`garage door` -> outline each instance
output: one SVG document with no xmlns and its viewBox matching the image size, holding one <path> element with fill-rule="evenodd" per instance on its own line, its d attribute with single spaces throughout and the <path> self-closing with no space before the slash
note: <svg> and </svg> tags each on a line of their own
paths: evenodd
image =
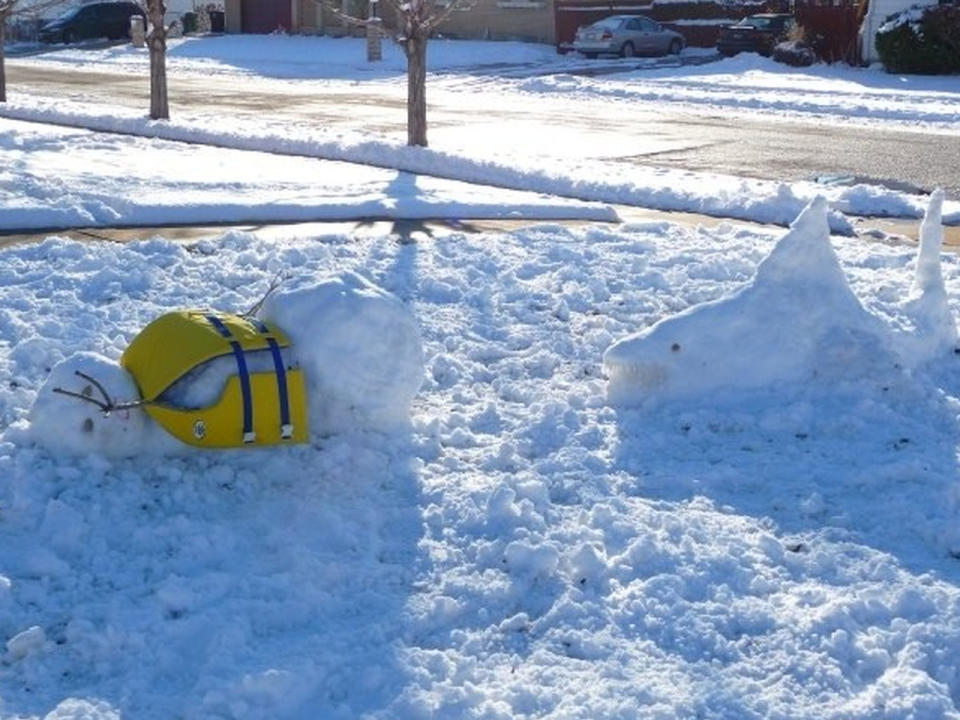
<svg viewBox="0 0 960 720">
<path fill-rule="evenodd" d="M 246 33 L 269 33 L 279 30 L 289 31 L 291 27 L 291 0 L 241 0 L 241 32 Z"/>
</svg>

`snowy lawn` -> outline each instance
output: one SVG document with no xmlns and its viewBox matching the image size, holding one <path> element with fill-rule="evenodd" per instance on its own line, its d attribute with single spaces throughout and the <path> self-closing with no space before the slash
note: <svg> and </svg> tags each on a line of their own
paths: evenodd
<svg viewBox="0 0 960 720">
<path fill-rule="evenodd" d="M 891 378 L 855 363 L 802 381 L 617 409 L 607 404 L 600 357 L 612 342 L 697 303 L 721 297 L 749 283 L 776 236 L 729 226 L 709 230 L 650 223 L 576 230 L 546 225 L 511 234 L 447 235 L 399 246 L 385 237 L 294 237 L 270 241 L 239 232 L 186 246 L 158 239 L 124 246 L 59 241 L 0 250 L 0 481 L 0 638 L 8 644 L 0 666 L 0 716 L 7 718 L 486 718 L 960 718 L 960 548 L 957 450 L 960 362 L 951 352 L 910 375 Z M 137 330 L 161 311 L 185 306 L 248 307 L 279 270 L 311 277 L 354 270 L 402 299 L 420 323 L 427 371 L 408 434 L 341 433 L 296 448 L 111 459 L 59 455 L 25 442 L 20 427 L 49 367 L 79 349 L 117 358 Z M 879 322 L 895 326 L 913 277 L 915 250 L 833 238 L 852 289 Z M 960 261 L 943 256 L 948 302 L 960 309 Z M 844 315 L 826 296 L 820 317 Z"/>
<path fill-rule="evenodd" d="M 352 164 L 283 156 L 105 134 L 32 123 L 0 120 L 0 229 L 15 229 L 234 222 L 257 222 L 370 218 L 576 218 L 608 220 L 617 217 L 609 207 L 524 192 L 498 189 Z"/>
<path fill-rule="evenodd" d="M 169 39 L 168 44 L 168 70 L 173 73 L 195 73 L 207 75 L 243 75 L 281 79 L 369 79 L 394 77 L 406 74 L 406 61 L 402 49 L 388 39 L 382 43 L 383 61 L 376 63 L 366 62 L 366 40 L 317 36 L 255 35 L 227 35 L 216 37 Z M 495 68 L 515 64 L 551 65 L 562 60 L 553 46 L 522 42 L 454 41 L 437 39 L 430 42 L 427 68 L 433 72 L 469 69 Z M 135 73 L 148 69 L 148 55 L 126 44 L 106 48 L 60 47 L 30 60 L 39 64 L 61 64 L 80 69 L 112 72 Z"/>
<path fill-rule="evenodd" d="M 63 226 L 60 198 L 76 196 L 78 209 L 66 213 L 102 224 L 125 214 L 146 217 L 163 215 L 135 205 L 130 192 L 121 190 L 118 203 L 104 196 L 117 191 L 109 178 L 138 176 L 148 167 L 136 153 L 123 153 L 129 147 L 151 148 L 152 157 L 212 154 L 219 148 L 351 162 L 410 173 L 515 190 L 517 194 L 500 196 L 508 212 L 540 213 L 552 217 L 610 217 L 610 210 L 535 196 L 530 193 L 576 199 L 586 203 L 615 203 L 671 211 L 688 211 L 786 226 L 812 198 L 824 194 L 832 204 L 831 227 L 835 233 L 853 234 L 853 225 L 845 214 L 902 217 L 922 217 L 926 198 L 868 185 L 826 188 L 811 182 L 786 183 L 717 174 L 618 164 L 595 158 L 573 160 L 568 157 L 500 151 L 477 143 L 448 150 L 417 148 L 363 134 L 308 129 L 280 121 L 251 121 L 184 115 L 165 122 L 151 122 L 135 109 L 104 109 L 68 99 L 54 102 L 21 96 L 0 106 L 0 117 L 211 146 L 209 150 L 166 143 L 156 145 L 14 123 L 0 137 L 0 151 L 12 159 L 8 170 L 0 176 L 11 202 L 0 210 L 0 225 L 9 228 L 30 220 L 22 205 L 36 208 L 32 222 L 43 226 L 44 200 L 54 221 L 44 226 Z M 264 216 L 279 221 L 286 208 L 269 204 L 276 198 L 284 202 L 292 220 L 325 213 L 321 198 L 325 186 L 352 195 L 353 190 L 339 181 L 319 181 L 318 190 L 286 179 L 287 160 L 260 155 L 255 168 L 274 168 L 273 174 L 237 187 L 254 204 L 263 203 L 251 194 L 266 189 Z M 420 179 L 416 180 L 439 196 L 421 201 L 413 190 L 382 189 L 389 178 L 409 176 L 368 172 L 375 197 L 352 198 L 359 217 L 366 207 L 396 218 L 408 211 L 415 217 L 465 216 L 466 208 L 448 195 L 452 206 L 444 209 L 440 190 L 459 187 Z M 90 176 L 63 159 L 64 153 L 46 154 L 34 136 L 55 136 L 64 135 L 55 145 L 92 157 L 90 146 L 112 147 L 119 166 L 106 169 L 106 178 L 89 185 Z M 229 179 L 231 167 L 248 166 L 251 155 L 220 153 L 206 165 L 208 200 L 230 205 L 220 167 Z M 489 189 L 477 201 L 478 216 L 499 216 Z M 944 211 L 945 224 L 960 224 L 960 202 L 947 202 Z M 197 217 L 225 216 L 223 204 L 208 211 L 196 206 L 189 211 Z M 154 187 L 165 182 L 154 167 L 143 182 Z M 342 206 L 327 208 L 328 217 L 346 217 Z M 307 160 L 289 164 L 304 174 L 311 165 Z M 183 169 L 189 182 L 194 183 L 196 168 Z M 391 202 L 398 195 L 414 195 L 409 202 Z M 189 203 L 175 190 L 176 202 Z M 350 172 L 362 176 L 365 171 L 354 168 Z M 17 200 L 27 186 L 26 198 Z M 275 187 L 282 179 L 285 190 Z"/>
<path fill-rule="evenodd" d="M 792 68 L 753 53 L 745 53 L 710 64 L 685 67 L 644 70 L 592 78 L 562 75 L 530 79 L 519 83 L 520 89 L 536 93 L 551 93 L 598 101 L 607 100 L 664 102 L 734 111 L 763 112 L 765 116 L 799 117 L 829 121 L 842 120 L 873 124 L 896 124 L 955 132 L 960 126 L 960 77 L 888 74 L 879 67 L 855 68 L 839 63 L 835 65 L 817 64 L 807 68 Z"/>
</svg>

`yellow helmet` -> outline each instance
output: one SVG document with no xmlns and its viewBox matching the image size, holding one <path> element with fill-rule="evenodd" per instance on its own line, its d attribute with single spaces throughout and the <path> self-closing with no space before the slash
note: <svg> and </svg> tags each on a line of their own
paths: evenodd
<svg viewBox="0 0 960 720">
<path fill-rule="evenodd" d="M 219 448 L 304 442 L 308 439 L 306 391 L 302 370 L 296 367 L 287 368 L 280 349 L 290 347 L 290 341 L 280 329 L 257 319 L 233 314 L 196 310 L 182 310 L 161 315 L 145 327 L 132 341 L 121 358 L 121 365 L 131 373 L 138 385 L 146 412 L 166 430 L 185 443 L 201 447 Z M 176 382 L 193 370 L 216 358 L 233 355 L 238 373 L 229 377 L 217 403 L 198 409 L 182 408 L 164 401 L 163 394 Z M 268 351 L 273 359 L 273 372 L 249 372 L 247 359 L 250 353 Z"/>
</svg>

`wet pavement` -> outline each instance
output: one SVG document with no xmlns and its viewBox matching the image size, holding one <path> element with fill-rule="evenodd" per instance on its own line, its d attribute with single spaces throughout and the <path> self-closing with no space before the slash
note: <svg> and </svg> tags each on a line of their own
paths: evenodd
<svg viewBox="0 0 960 720">
<path fill-rule="evenodd" d="M 234 224 L 191 226 L 105 228 L 0 233 L 0 247 L 39 242 L 53 236 L 88 242 L 126 243 L 158 237 L 189 243 L 219 236 L 228 231 L 252 232 L 274 238 L 333 235 L 348 235 L 356 237 L 391 236 L 398 242 L 409 242 L 449 233 L 476 233 L 509 232 L 540 224 L 580 227 L 601 224 L 597 221 L 557 220 L 525 219 L 472 220 L 367 220 L 280 224 Z M 782 232 L 783 228 L 775 226 L 690 213 L 666 212 L 628 206 L 616 206 L 619 222 L 666 221 L 690 227 L 714 228 L 722 224 L 728 224 Z M 920 221 L 877 218 L 854 218 L 857 236 L 867 241 L 913 245 L 918 239 Z M 960 251 L 960 227 L 947 227 L 945 231 L 945 243 L 947 251 Z"/>
</svg>

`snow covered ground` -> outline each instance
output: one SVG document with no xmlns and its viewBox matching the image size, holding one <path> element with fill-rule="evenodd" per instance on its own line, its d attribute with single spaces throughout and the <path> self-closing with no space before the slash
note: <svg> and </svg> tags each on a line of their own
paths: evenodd
<svg viewBox="0 0 960 720">
<path fill-rule="evenodd" d="M 60 240 L 0 249 L 0 716 L 4 720 L 419 718 L 960 719 L 960 360 L 951 347 L 960 300 L 960 259 L 939 252 L 936 222 L 927 223 L 924 249 L 828 236 L 823 202 L 788 235 L 726 224 L 710 230 L 658 222 L 571 228 L 549 223 L 500 234 L 443 233 L 406 243 L 370 232 L 359 236 L 237 233 L 185 244 L 158 238 L 125 246 Z M 0 225 L 198 220 L 238 213 L 325 213 L 468 214 L 482 211 L 608 213 L 607 209 L 536 196 L 531 191 L 788 221 L 813 197 L 816 188 L 702 174 L 608 168 L 601 143 L 576 167 L 545 154 L 469 155 L 452 139 L 435 151 L 367 137 L 189 117 L 154 125 L 135 112 L 32 97 L 20 89 L 0 126 Z M 418 324 L 426 374 L 405 429 L 386 431 L 354 425 L 292 448 L 164 454 L 132 445 L 133 457 L 70 456 L 30 410 L 55 365 L 82 350 L 116 361 L 138 331 L 160 313 L 184 307 L 249 308 L 279 274 L 307 283 L 351 271 L 395 296 Z M 885 208 L 889 214 L 919 217 L 926 199 L 864 187 L 828 190 L 834 229 L 848 229 L 843 213 Z M 484 78 L 449 77 L 448 90 L 482 105 Z M 555 90 L 521 77 L 515 96 L 547 101 Z M 46 119 L 129 133 L 129 137 L 21 122 Z M 344 378 L 357 367 L 347 351 L 322 356 Z M 922 111 L 928 89 L 890 99 Z M 716 312 L 729 321 L 731 331 L 711 340 Z M 223 56 L 196 72 L 232 72 Z M 454 179 L 520 189 L 516 193 L 459 184 Z M 143 59 L 122 48 L 117 71 Z M 657 393 L 666 378 L 689 392 Z"/>
<path fill-rule="evenodd" d="M 611 343 L 668 316 L 746 287 L 778 236 L 728 225 L 711 230 L 647 223 L 578 229 L 544 225 L 506 234 L 439 236 L 404 245 L 383 237 L 262 237 L 238 233 L 186 245 L 158 239 L 122 246 L 51 240 L 0 251 L 0 428 L 0 636 L 7 644 L 0 666 L 0 716 L 7 718 L 567 718 L 960 718 L 960 550 L 957 445 L 960 362 L 949 350 L 909 373 L 842 362 L 843 345 L 811 357 L 816 377 L 621 407 L 608 405 L 600 358 Z M 344 432 L 295 448 L 110 459 L 68 456 L 24 441 L 20 427 L 49 367 L 80 348 L 116 359 L 132 336 L 160 311 L 184 306 L 249 307 L 279 270 L 312 279 L 352 269 L 402 300 L 420 323 L 427 372 L 406 433 Z M 840 275 L 878 324 L 902 332 L 916 263 L 915 249 L 834 238 Z M 951 253 L 942 257 L 947 303 L 960 309 L 960 263 Z M 825 293 L 820 316 L 841 328 L 858 309 Z M 764 314 L 745 312 L 742 325 L 789 322 L 789 295 Z M 799 244 L 819 237 L 801 228 Z"/>
<path fill-rule="evenodd" d="M 177 111 L 169 124 L 145 122 L 142 108 L 105 108 L 76 99 L 35 97 L 28 87 L 11 87 L 11 99 L 0 111 L 1 116 L 175 140 L 196 141 L 227 148 L 301 154 L 581 200 L 701 213 L 787 225 L 816 194 L 825 194 L 836 212 L 830 221 L 835 232 L 851 233 L 853 226 L 842 214 L 920 218 L 926 198 L 870 185 L 825 188 L 809 181 L 791 183 L 645 166 L 620 160 L 679 149 L 675 142 L 633 134 L 613 123 L 599 128 L 559 127 L 546 134 L 537 118 L 578 117 L 601 102 L 610 118 L 626 117 L 652 105 L 724 113 L 762 113 L 767 118 L 818 118 L 826 122 L 869 123 L 934 132 L 960 132 L 960 83 L 954 78 L 894 77 L 878 70 L 817 66 L 807 69 L 788 68 L 751 55 L 706 64 L 591 77 L 569 74 L 591 62 L 555 54 L 551 47 L 514 43 L 438 41 L 430 45 L 430 98 L 454 98 L 460 120 L 440 119 L 431 131 L 431 150 L 410 150 L 399 137 L 373 135 L 384 109 L 377 103 L 353 105 L 349 117 L 332 128 L 305 125 L 282 115 L 223 117 Z M 272 88 L 282 106 L 283 93 L 315 93 L 331 98 L 355 92 L 357 83 L 387 104 L 404 102 L 405 86 L 402 56 L 390 45 L 385 62 L 372 66 L 364 61 L 362 42 L 354 39 L 228 36 L 171 41 L 171 77 L 211 76 L 225 82 Z M 40 67 L 52 63 L 69 70 L 145 74 L 146 53 L 124 45 L 100 50 L 67 48 L 16 62 Z M 537 108 L 526 122 L 511 123 L 509 133 L 496 118 L 483 122 L 492 98 L 507 107 Z M 276 218 L 286 206 L 292 219 L 303 217 L 301 203 L 288 197 L 270 205 L 265 217 Z M 960 205 L 948 201 L 943 215 L 946 224 L 960 223 Z M 32 156 L 27 164 L 40 160 L 38 154 L 27 147 L 13 149 L 18 157 Z M 49 196 L 56 179 L 39 184 L 34 196 Z M 105 201 L 101 195 L 88 199 L 95 208 Z M 144 207 L 132 214 L 149 216 Z"/>
<path fill-rule="evenodd" d="M 589 61 L 577 55 L 558 55 L 553 46 L 526 43 L 436 40 L 430 42 L 428 57 L 431 93 L 504 94 L 514 102 L 560 100 L 575 105 L 588 101 L 627 106 L 644 100 L 684 107 L 751 113 L 762 112 L 765 117 L 816 119 L 956 132 L 960 126 L 960 82 L 957 78 L 890 75 L 878 67 L 853 68 L 842 65 L 792 68 L 750 53 L 706 64 L 663 64 L 662 59 L 642 59 Z M 397 45 L 385 43 L 382 63 L 366 63 L 364 40 L 348 38 L 263 36 L 227 36 L 171 40 L 167 63 L 171 74 L 242 77 L 249 82 L 285 82 L 291 86 L 335 92 L 342 83 L 378 81 L 386 89 L 399 88 L 405 81 L 405 61 Z M 67 69 L 128 74 L 147 73 L 147 52 L 123 45 L 100 49 L 64 48 L 17 61 L 37 66 L 54 65 Z M 709 49 L 689 48 L 684 56 L 710 54 Z M 605 68 L 602 76 L 590 76 L 597 67 Z M 621 66 L 624 72 L 608 74 Z"/>
<path fill-rule="evenodd" d="M 205 167 L 206 178 L 191 164 L 165 182 L 165 169 L 151 168 L 144 181 L 156 193 L 137 200 L 129 168 L 131 157 L 123 157 L 96 185 L 74 181 L 85 175 L 58 153 L 49 154 L 30 137 L 57 133 L 42 126 L 15 124 L 0 139 L 0 151 L 11 158 L 10 170 L 0 176 L 0 188 L 11 200 L 0 212 L 0 227 L 62 227 L 71 217 L 86 225 L 107 224 L 122 216 L 161 221 L 179 204 L 189 218 L 249 221 L 248 208 L 229 199 L 235 173 L 250 177 L 237 190 L 248 198 L 263 190 L 262 200 L 249 200 L 254 216 L 278 221 L 286 211 L 290 220 L 318 217 L 364 217 L 366 209 L 392 218 L 408 212 L 414 217 L 500 216 L 611 218 L 611 212 L 596 203 L 616 203 L 672 211 L 688 211 L 786 226 L 812 198 L 823 193 L 832 204 L 831 227 L 835 233 L 853 234 L 848 214 L 920 218 L 926 198 L 870 185 L 826 188 L 811 182 L 785 183 L 726 175 L 611 163 L 593 157 L 578 161 L 552 155 L 498 152 L 485 145 L 445 150 L 411 147 L 361 134 L 307 129 L 281 122 L 253 123 L 197 116 L 152 123 L 135 110 L 109 110 L 68 100 L 46 101 L 24 98 L 3 104 L 0 117 L 86 128 L 104 132 L 193 143 L 214 148 L 246 150 L 366 164 L 392 171 L 386 175 L 353 167 L 348 171 L 358 178 L 371 178 L 373 194 L 324 204 L 323 193 L 339 191 L 352 196 L 356 190 L 338 180 L 325 184 L 288 181 L 285 159 L 257 153 L 255 165 L 244 153 L 221 153 Z M 445 205 L 441 196 L 397 202 L 396 195 L 410 195 L 416 182 L 426 189 L 452 187 L 422 177 L 382 190 L 389 177 L 411 178 L 403 172 L 515 190 L 521 194 L 499 196 L 509 203 L 501 213 L 486 197 L 468 193 L 474 202 Z M 141 147 L 143 157 L 176 159 L 205 152 L 174 143 L 155 144 L 66 131 L 56 147 L 69 147 L 103 165 L 111 155 L 106 149 L 102 160 L 92 148 L 112 148 L 115 156 L 132 147 Z M 188 208 L 190 201 L 174 189 L 183 176 L 217 206 Z M 943 222 L 960 223 L 960 202 L 947 202 Z M 289 165 L 305 174 L 313 166 L 305 159 Z M 74 197 L 70 208 L 61 208 L 62 197 Z M 581 203 L 565 203 L 557 197 L 578 199 Z M 276 171 L 260 179 L 261 168 Z M 147 206 L 159 196 L 161 208 Z"/>
<path fill-rule="evenodd" d="M 524 192 L 491 188 L 346 163 L 222 149 L 206 146 L 102 134 L 34 123 L 0 120 L 0 229 L 68 228 L 101 226 L 294 221 L 369 218 L 457 218 L 616 219 L 610 207 Z"/>
</svg>

